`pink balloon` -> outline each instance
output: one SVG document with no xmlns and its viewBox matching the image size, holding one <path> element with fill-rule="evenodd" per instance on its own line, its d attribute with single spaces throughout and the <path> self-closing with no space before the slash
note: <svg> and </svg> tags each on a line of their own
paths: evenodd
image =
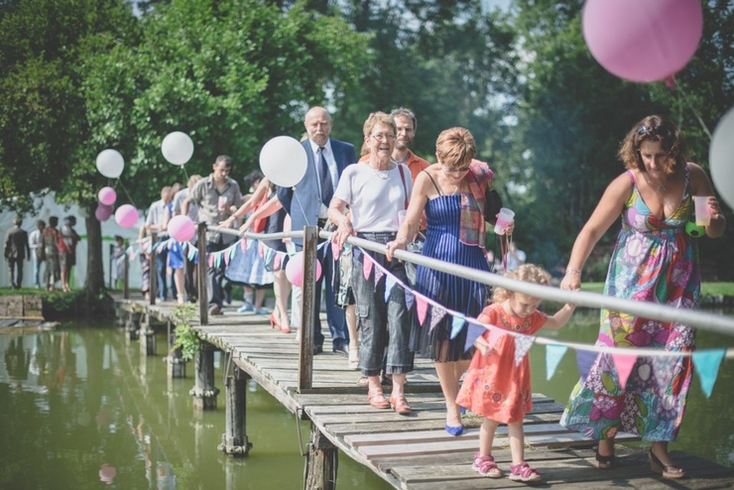
<svg viewBox="0 0 734 490">
<path fill-rule="evenodd" d="M 181 242 L 186 242 L 192 239 L 196 233 L 196 226 L 193 220 L 184 215 L 179 215 L 174 217 L 169 221 L 167 229 L 170 236 L 175 240 Z"/>
<path fill-rule="evenodd" d="M 127 228 L 133 227 L 137 223 L 138 219 L 138 213 L 135 207 L 128 204 L 124 204 L 117 208 L 115 212 L 115 219 L 118 224 L 122 227 Z"/>
<path fill-rule="evenodd" d="M 618 77 L 636 82 L 650 82 L 664 80 L 684 68 L 696 52 L 702 35 L 703 23 L 703 14 L 700 0 L 586 0 L 582 17 L 583 34 L 591 54 L 607 70 Z"/>
<path fill-rule="evenodd" d="M 110 187 L 103 187 L 98 193 L 98 199 L 100 203 L 106 205 L 111 206 L 116 200 L 116 193 L 114 189 Z"/>
<path fill-rule="evenodd" d="M 113 212 L 112 207 L 108 205 L 102 204 L 98 204 L 98 205 L 95 211 L 95 218 L 101 222 L 105 221 L 109 219 Z"/>
<path fill-rule="evenodd" d="M 304 261 L 304 257 L 303 252 L 298 252 L 290 258 L 286 266 L 286 276 L 293 286 L 302 287 L 303 283 Z M 316 274 L 315 279 L 317 280 L 321 277 L 322 270 L 320 262 L 317 259 L 316 264 Z"/>
</svg>

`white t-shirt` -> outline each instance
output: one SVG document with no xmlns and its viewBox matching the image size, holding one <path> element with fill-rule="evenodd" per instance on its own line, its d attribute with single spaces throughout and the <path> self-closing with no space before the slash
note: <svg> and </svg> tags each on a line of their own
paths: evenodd
<svg viewBox="0 0 734 490">
<path fill-rule="evenodd" d="M 395 232 L 399 230 L 398 212 L 405 209 L 406 195 L 408 200 L 412 190 L 412 178 L 409 170 L 404 164 L 397 164 L 402 167 L 404 179 L 402 179 L 400 170 L 397 166 L 391 170 L 382 172 L 376 171 L 366 162 L 349 165 L 343 172 L 339 180 L 334 196 L 344 201 L 349 205 L 352 215 L 352 225 L 354 230 L 358 232 Z M 385 180 L 380 176 L 386 176 Z"/>
</svg>

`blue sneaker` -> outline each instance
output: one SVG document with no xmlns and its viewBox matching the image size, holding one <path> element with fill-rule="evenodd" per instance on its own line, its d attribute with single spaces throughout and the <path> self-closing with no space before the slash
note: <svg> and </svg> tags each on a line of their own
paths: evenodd
<svg viewBox="0 0 734 490">
<path fill-rule="evenodd" d="M 264 308 L 257 310 L 254 311 L 255 314 L 260 315 L 266 315 L 270 314 L 270 311 Z"/>
<path fill-rule="evenodd" d="M 237 312 L 241 313 L 254 312 L 254 308 L 252 305 L 246 304 L 239 308 L 238 308 Z"/>
</svg>

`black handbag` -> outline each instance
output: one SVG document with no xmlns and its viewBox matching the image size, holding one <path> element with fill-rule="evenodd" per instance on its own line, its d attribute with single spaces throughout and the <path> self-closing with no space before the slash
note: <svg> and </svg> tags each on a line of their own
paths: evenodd
<svg viewBox="0 0 734 490">
<path fill-rule="evenodd" d="M 492 225 L 496 224 L 497 215 L 502 207 L 503 207 L 501 198 L 499 194 L 496 190 L 489 190 L 485 196 L 485 204 L 484 213 L 485 221 L 490 223 Z"/>
</svg>

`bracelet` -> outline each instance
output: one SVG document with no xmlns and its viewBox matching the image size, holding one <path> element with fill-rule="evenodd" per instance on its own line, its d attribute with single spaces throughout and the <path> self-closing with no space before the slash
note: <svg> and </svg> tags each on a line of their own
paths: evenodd
<svg viewBox="0 0 734 490">
<path fill-rule="evenodd" d="M 566 274 L 570 274 L 568 273 L 580 275 L 582 271 L 580 269 L 568 268 L 566 270 Z"/>
</svg>

